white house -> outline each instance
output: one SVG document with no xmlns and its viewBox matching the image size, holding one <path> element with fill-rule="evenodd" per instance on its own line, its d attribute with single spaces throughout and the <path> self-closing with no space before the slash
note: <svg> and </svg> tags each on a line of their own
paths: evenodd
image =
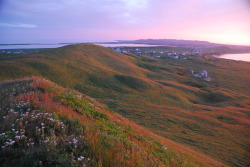
<svg viewBox="0 0 250 167">
<path fill-rule="evenodd" d="M 208 77 L 208 72 L 205 70 L 202 71 L 202 73 L 201 71 L 199 75 L 202 77 Z"/>
<path fill-rule="evenodd" d="M 180 57 L 178 55 L 174 55 L 173 58 L 178 59 Z"/>
<path fill-rule="evenodd" d="M 189 73 L 189 74 L 193 75 L 194 74 L 194 70 L 190 70 Z"/>
<path fill-rule="evenodd" d="M 198 74 L 195 74 L 194 77 L 202 77 Z"/>
<path fill-rule="evenodd" d="M 115 51 L 119 53 L 121 53 L 122 52 L 120 48 L 116 48 Z"/>
</svg>

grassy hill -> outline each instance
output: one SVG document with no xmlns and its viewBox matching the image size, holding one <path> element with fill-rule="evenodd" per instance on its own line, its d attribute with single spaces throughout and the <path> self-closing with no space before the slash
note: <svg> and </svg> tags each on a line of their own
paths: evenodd
<svg viewBox="0 0 250 167">
<path fill-rule="evenodd" d="M 126 119 L 95 100 L 71 89 L 65 89 L 47 80 L 36 77 L 0 82 L 1 90 L 0 103 L 1 107 L 0 111 L 0 143 L 1 147 L 0 154 L 0 162 L 1 166 L 89 166 L 93 167 L 98 166 L 108 167 L 115 166 L 125 167 L 132 166 L 136 167 L 145 166 L 168 166 L 172 167 L 185 166 L 227 166 L 190 149 L 156 135 Z"/>
<path fill-rule="evenodd" d="M 186 60 L 167 58 L 161 59 L 157 59 L 129 54 L 126 55 L 115 52 L 107 48 L 90 44 L 75 45 L 67 46 L 61 48 L 44 50 L 34 54 L 23 54 L 8 56 L 0 56 L 0 80 L 14 79 L 34 75 L 38 75 L 50 80 L 62 86 L 74 89 L 83 93 L 100 101 L 123 116 L 136 123 L 165 138 L 190 146 L 194 149 L 209 155 L 220 161 L 233 166 L 247 166 L 249 163 L 249 146 L 250 136 L 249 131 L 250 123 L 249 119 L 250 105 L 250 91 L 249 87 L 250 79 L 249 75 L 250 71 L 249 67 L 250 63 L 233 61 L 207 57 L 200 59 L 190 57 Z M 212 79 L 211 83 L 203 80 L 204 79 L 194 77 L 187 72 L 192 69 L 196 72 L 198 72 L 204 69 L 208 71 L 209 75 Z"/>
</svg>

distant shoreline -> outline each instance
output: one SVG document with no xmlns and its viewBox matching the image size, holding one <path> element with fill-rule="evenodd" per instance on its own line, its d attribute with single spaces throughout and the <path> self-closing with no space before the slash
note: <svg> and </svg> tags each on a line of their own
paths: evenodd
<svg viewBox="0 0 250 167">
<path fill-rule="evenodd" d="M 62 47 L 68 45 L 81 44 L 83 43 L 57 43 L 51 44 L 53 43 L 48 44 L 36 43 L 28 43 L 24 44 L 0 44 L 0 50 L 6 50 L 11 49 L 9 50 L 28 49 L 46 49 L 57 48 Z M 119 47 L 123 48 L 136 47 L 140 48 L 141 47 L 171 47 L 190 48 L 188 47 L 183 46 L 163 45 L 164 44 L 159 45 L 150 43 L 146 43 L 142 44 L 138 43 L 134 43 L 124 42 L 119 41 L 117 42 L 92 42 L 97 45 L 101 45 L 107 47 Z M 238 59 L 236 58 L 240 55 L 248 54 L 250 58 L 250 50 L 240 49 L 232 49 L 223 52 L 211 53 L 204 54 L 204 56 L 213 56 L 219 58 L 224 58 L 234 60 L 238 60 L 250 62 L 250 59 L 246 58 L 246 57 L 243 59 Z M 227 58 L 225 55 L 232 57 L 233 58 Z"/>
<path fill-rule="evenodd" d="M 0 44 L 1 47 L 1 45 L 5 46 L 8 45 L 6 46 L 11 45 L 55 45 L 68 44 L 77 44 L 75 43 L 59 43 L 51 44 L 47 44 L 33 43 L 35 44 L 31 43 L 33 44 Z"/>
<path fill-rule="evenodd" d="M 215 55 L 214 56 L 214 57 L 219 58 L 232 60 L 239 61 L 250 62 L 250 53 L 225 53 L 227 54 Z"/>
</svg>

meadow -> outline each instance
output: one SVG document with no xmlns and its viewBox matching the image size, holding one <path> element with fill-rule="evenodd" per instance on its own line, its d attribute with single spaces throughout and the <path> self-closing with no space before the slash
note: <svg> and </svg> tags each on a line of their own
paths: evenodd
<svg viewBox="0 0 250 167">
<path fill-rule="evenodd" d="M 43 77 L 52 81 L 61 86 L 76 90 L 98 100 L 127 119 L 146 128 L 150 131 L 167 139 L 180 143 L 205 154 L 219 161 L 232 166 L 247 166 L 249 163 L 249 146 L 250 136 L 249 131 L 250 123 L 249 119 L 250 103 L 250 92 L 249 87 L 250 79 L 249 75 L 250 71 L 248 62 L 239 62 L 230 60 L 226 60 L 205 56 L 198 59 L 190 54 L 186 60 L 176 59 L 168 57 L 157 59 L 144 56 L 139 56 L 132 54 L 121 54 L 107 48 L 91 44 L 82 44 L 78 45 L 71 45 L 60 48 L 43 50 L 37 53 L 27 54 L 0 55 L 0 81 L 9 80 L 19 78 L 30 77 L 34 75 Z M 212 80 L 209 82 L 189 74 L 189 70 L 193 70 L 197 73 L 203 70 L 207 71 Z M 102 116 L 97 114 L 97 118 Z"/>
<path fill-rule="evenodd" d="M 226 166 L 202 154 L 156 135 L 130 121 L 116 113 L 110 110 L 104 105 L 89 97 L 74 90 L 63 88 L 45 79 L 33 76 L 34 77 L 1 82 L 1 98 L 0 121 L 1 125 L 0 130 L 0 160 L 1 166 L 68 166 L 105 167 L 118 166 L 123 167 L 158 166 L 175 167 L 182 166 L 186 167 L 193 166 Z"/>
</svg>

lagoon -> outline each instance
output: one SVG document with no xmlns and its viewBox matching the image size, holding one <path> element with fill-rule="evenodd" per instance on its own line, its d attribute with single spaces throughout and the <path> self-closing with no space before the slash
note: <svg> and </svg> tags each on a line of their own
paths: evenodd
<svg viewBox="0 0 250 167">
<path fill-rule="evenodd" d="M 236 54 L 224 54 L 216 57 L 221 58 L 228 59 L 242 61 L 246 61 L 250 62 L 250 53 L 240 53 Z"/>
</svg>

